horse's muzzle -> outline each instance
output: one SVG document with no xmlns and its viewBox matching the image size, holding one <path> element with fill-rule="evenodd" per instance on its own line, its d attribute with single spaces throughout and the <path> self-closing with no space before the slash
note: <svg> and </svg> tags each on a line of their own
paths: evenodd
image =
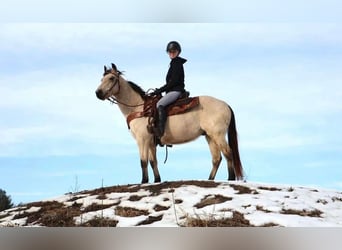
<svg viewBox="0 0 342 250">
<path fill-rule="evenodd" d="M 97 89 L 96 92 L 95 92 L 98 99 L 102 100 L 106 99 L 104 97 L 104 93 L 101 89 Z"/>
</svg>

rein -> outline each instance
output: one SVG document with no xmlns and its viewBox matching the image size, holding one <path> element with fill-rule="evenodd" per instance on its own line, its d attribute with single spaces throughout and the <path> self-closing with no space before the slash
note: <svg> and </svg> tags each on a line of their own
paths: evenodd
<svg viewBox="0 0 342 250">
<path fill-rule="evenodd" d="M 113 96 L 110 97 L 106 99 L 108 100 L 113 104 L 119 104 L 129 107 L 137 107 L 142 106 L 145 104 L 143 103 L 135 105 L 131 105 L 124 103 L 120 101 L 116 98 Z"/>
</svg>

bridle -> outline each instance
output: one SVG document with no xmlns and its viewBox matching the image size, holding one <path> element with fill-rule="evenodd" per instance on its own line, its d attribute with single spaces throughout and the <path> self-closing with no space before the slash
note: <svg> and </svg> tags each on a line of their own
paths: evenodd
<svg viewBox="0 0 342 250">
<path fill-rule="evenodd" d="M 144 102 L 140 104 L 134 105 L 127 104 L 118 100 L 117 98 L 112 95 L 106 99 L 108 100 L 113 104 L 120 104 L 129 107 L 136 107 L 143 106 L 144 104 Z M 109 89 L 108 92 L 112 91 L 114 87 L 118 84 L 118 94 L 120 91 L 120 75 L 123 73 L 119 71 L 118 70 L 116 75 L 113 71 L 112 69 L 111 71 L 107 73 L 113 74 L 115 76 L 115 80 L 113 84 Z"/>
</svg>

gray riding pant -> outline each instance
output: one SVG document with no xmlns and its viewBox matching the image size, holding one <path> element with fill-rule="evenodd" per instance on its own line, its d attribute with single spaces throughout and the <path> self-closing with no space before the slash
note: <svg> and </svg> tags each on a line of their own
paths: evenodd
<svg viewBox="0 0 342 250">
<path fill-rule="evenodd" d="M 165 107 L 174 102 L 179 98 L 182 93 L 183 92 L 177 91 L 171 91 L 169 92 L 162 97 L 157 103 L 157 108 L 161 105 Z"/>
</svg>

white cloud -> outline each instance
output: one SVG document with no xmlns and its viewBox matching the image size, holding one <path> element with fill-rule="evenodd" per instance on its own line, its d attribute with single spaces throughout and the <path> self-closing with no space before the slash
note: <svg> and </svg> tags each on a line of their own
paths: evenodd
<svg viewBox="0 0 342 250">
<path fill-rule="evenodd" d="M 0 20 L 5 21 L 30 21 L 51 22 L 60 21 L 83 22 L 89 21 L 102 22 L 202 22 L 237 22 L 242 21 L 253 22 L 257 21 L 266 22 L 280 22 L 297 21 L 301 22 L 316 21 L 337 21 L 341 19 L 338 11 L 340 8 L 340 2 L 335 0 L 315 1 L 295 1 L 289 0 L 285 2 L 265 0 L 253 1 L 229 1 L 215 0 L 210 2 L 199 0 L 186 1 L 174 0 L 172 6 L 182 6 L 178 8 L 176 16 L 173 9 L 168 5 L 156 0 L 147 0 L 140 2 L 128 0 L 124 1 L 119 1 L 99 0 L 95 2 L 91 1 L 64 1 L 66 0 L 52 1 L 32 0 L 29 2 L 13 0 L 3 2 L 0 14 Z"/>
<path fill-rule="evenodd" d="M 77 69 L 76 75 L 74 69 L 63 69 L 43 71 L 18 75 L 12 78 L 8 76 L 1 80 L 0 90 L 3 96 L 0 101 L 1 113 L 7 117 L 1 125 L 0 135 L 1 155 L 45 155 L 69 155 L 86 153 L 103 154 L 109 154 L 115 145 L 125 145 L 134 143 L 133 139 L 129 140 L 130 136 L 125 119 L 117 107 L 96 99 L 95 90 L 100 81 L 101 73 L 95 73 L 90 70 L 82 72 L 82 67 Z M 5 84 L 9 82 L 13 84 Z"/>
<path fill-rule="evenodd" d="M 330 23 L 232 23 L 210 24 L 151 24 L 137 23 L 133 24 L 101 23 L 6 23 L 1 25 L 0 37 L 1 35 L 0 46 L 3 50 L 22 51 L 28 48 L 40 51 L 51 51 L 60 52 L 73 51 L 74 53 L 88 51 L 88 52 L 101 51 L 112 52 L 126 48 L 132 47 L 138 52 L 143 49 L 152 48 L 164 48 L 167 41 L 171 39 L 178 39 L 183 42 L 185 47 L 200 49 L 207 48 L 220 49 L 221 46 L 258 46 L 262 48 L 269 46 L 290 45 L 303 43 L 314 44 L 318 44 L 322 43 L 332 45 L 338 45 L 342 42 L 341 28 L 338 24 Z"/>
<path fill-rule="evenodd" d="M 50 141 L 59 138 L 74 138 L 88 142 L 109 142 L 134 144 L 122 115 L 117 108 L 96 99 L 94 92 L 101 78 L 102 66 L 88 58 L 78 63 L 68 63 L 69 58 L 75 54 L 100 53 L 100 57 L 95 59 L 101 61 L 103 55 L 120 53 L 128 60 L 123 62 L 113 59 L 120 69 L 126 70 L 127 79 L 140 83 L 145 89 L 162 85 L 168 62 L 164 49 L 165 43 L 172 37 L 181 38 L 185 48 L 183 53 L 189 56 L 189 63 L 185 64 L 187 87 L 193 95 L 207 94 L 226 100 L 233 108 L 237 118 L 237 126 L 242 138 L 242 146 L 249 147 L 274 148 L 307 145 L 324 141 L 321 134 L 310 136 L 301 134 L 306 125 L 323 121 L 325 114 L 330 114 L 335 122 L 341 122 L 338 117 L 341 112 L 342 89 L 339 83 L 341 76 L 338 56 L 322 55 L 321 47 L 337 46 L 342 40 L 340 29 L 336 24 L 281 24 L 277 23 L 269 24 L 238 23 L 220 24 L 69 24 L 24 24 L 1 24 L 0 39 L 0 49 L 5 50 L 10 49 L 18 54 L 28 50 L 35 53 L 63 54 L 63 56 L 52 66 L 33 71 L 17 70 L 13 75 L 5 72 L 0 81 L 0 90 L 3 96 L 0 100 L 0 108 L 6 112 L 11 111 L 32 114 L 31 118 L 19 124 L 2 125 L 3 143 L 28 142 L 39 134 Z M 289 57 L 285 49 L 316 44 L 318 52 L 307 55 L 300 52 Z M 251 52 L 264 50 L 271 53 L 248 55 L 244 49 L 252 49 Z M 66 150 L 54 148 L 54 152 L 61 153 Z M 233 59 L 229 57 L 233 52 L 237 53 Z M 103 64 L 107 64 L 107 57 L 103 57 Z M 83 151 L 67 148 L 75 153 Z M 150 54 L 147 57 L 143 50 L 148 50 Z M 203 52 L 206 58 L 199 58 Z"/>
</svg>

